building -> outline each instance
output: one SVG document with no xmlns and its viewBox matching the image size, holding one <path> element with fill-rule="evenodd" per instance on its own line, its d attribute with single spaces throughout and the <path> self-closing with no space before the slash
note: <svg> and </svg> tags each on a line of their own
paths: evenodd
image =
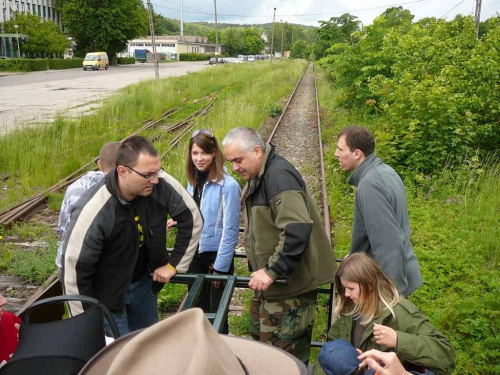
<svg viewBox="0 0 500 375">
<path fill-rule="evenodd" d="M 178 59 L 178 55 L 181 53 L 197 53 L 213 55 L 219 55 L 225 53 L 225 45 L 216 45 L 208 42 L 208 37 L 192 36 L 171 36 L 163 35 L 161 36 L 155 36 L 156 52 L 174 60 Z M 122 53 L 122 56 L 133 57 L 135 54 L 135 50 L 145 50 L 153 51 L 153 47 L 151 38 L 149 35 L 148 37 L 140 38 L 129 41 L 127 46 L 127 50 Z"/>
<path fill-rule="evenodd" d="M 37 15 L 45 21 L 52 21 L 59 25 L 62 29 L 61 14 L 55 10 L 55 0 L 0 0 L 0 24 L 10 20 L 16 12 L 30 13 L 31 14 Z M 17 35 L 13 34 L 2 34 L 3 30 L 0 30 L 0 56 L 13 57 L 17 57 L 17 47 L 16 42 Z"/>
</svg>

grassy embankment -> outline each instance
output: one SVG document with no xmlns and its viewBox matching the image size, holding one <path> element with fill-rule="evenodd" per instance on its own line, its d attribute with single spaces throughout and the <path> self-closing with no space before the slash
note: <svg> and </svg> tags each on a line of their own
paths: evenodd
<svg viewBox="0 0 500 375">
<path fill-rule="evenodd" d="M 92 159 L 97 154 L 102 144 L 108 141 L 122 139 L 139 127 L 138 123 L 147 118 L 159 118 L 161 114 L 174 107 L 182 109 L 168 121 L 173 124 L 206 105 L 207 101 L 193 102 L 212 93 L 219 93 L 214 108 L 205 118 L 199 119 L 194 128 L 210 128 L 220 141 L 232 127 L 244 125 L 258 128 L 280 102 L 289 95 L 306 64 L 302 61 L 274 62 L 272 69 L 265 63 L 219 66 L 186 76 L 155 81 L 146 81 L 123 89 L 113 96 L 94 114 L 75 119 L 60 117 L 52 124 L 41 127 L 16 130 L 1 138 L 0 175 L 6 173 L 10 175 L 1 193 L 0 211 L 5 209 L 45 189 Z M 55 269 L 53 261 L 57 247 L 57 237 L 48 225 L 31 222 L 22 224 L 16 224 L 9 228 L 0 228 L 0 236 L 5 237 L 0 242 L 0 269 L 2 273 L 18 275 L 36 283 L 44 281 Z M 186 180 L 184 174 L 184 164 L 188 139 L 184 140 L 162 160 L 165 170 L 184 184 Z M 165 310 L 178 303 L 185 290 L 185 286 L 169 285 L 160 296 L 160 305 Z M 147 136 L 162 133 L 162 138 L 154 144 L 162 155 L 169 147 L 170 141 L 176 134 L 163 133 L 156 128 L 141 135 Z M 6 241 L 8 235 L 28 241 L 40 241 L 39 247 L 26 251 Z M 63 197 L 63 192 L 50 196 L 49 205 L 53 210 L 58 210 Z"/>
<path fill-rule="evenodd" d="M 457 356 L 456 374 L 500 374 L 500 332 L 499 328 L 500 314 L 500 273 L 498 268 L 500 232 L 498 217 L 500 210 L 500 172 L 498 156 L 492 155 L 489 160 L 481 161 L 474 155 L 465 155 L 462 164 L 454 167 L 444 166 L 440 173 L 420 179 L 405 178 L 407 192 L 413 244 L 421 267 L 424 284 L 411 298 L 429 318 L 431 322 L 451 339 Z M 354 109 L 350 111 L 337 109 L 333 105 L 336 92 L 331 88 L 329 78 L 324 74 L 318 79 L 323 129 L 323 140 L 329 147 L 326 156 L 328 191 L 332 218 L 335 225 L 333 232 L 337 257 L 348 254 L 353 217 L 354 189 L 347 184 L 348 174 L 341 171 L 334 155 L 338 130 L 349 124 L 356 124 L 368 127 L 377 135 L 377 129 L 383 129 L 384 119 L 380 117 L 366 116 Z M 385 151 L 382 139 L 377 146 L 377 153 L 383 160 Z"/>
</svg>

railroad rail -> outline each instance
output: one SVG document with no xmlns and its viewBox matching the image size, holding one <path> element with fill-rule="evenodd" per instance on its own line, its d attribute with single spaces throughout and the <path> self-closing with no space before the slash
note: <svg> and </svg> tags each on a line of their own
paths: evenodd
<svg viewBox="0 0 500 375">
<path fill-rule="evenodd" d="M 8 209 L 0 214 L 0 224 L 9 225 L 16 221 L 26 219 L 41 209 L 44 205 L 48 197 L 51 193 L 57 192 L 65 188 L 78 179 L 90 169 L 97 170 L 94 166 L 99 157 L 95 157 L 90 161 L 42 192 Z M 197 102 L 209 99 L 209 103 L 204 107 L 188 116 L 185 120 L 167 128 L 164 133 L 150 137 L 150 141 L 154 142 L 164 134 L 176 131 L 185 127 L 191 128 L 193 120 L 199 117 L 206 116 L 211 109 L 218 94 L 212 94 L 203 98 L 197 100 Z M 135 131 L 120 141 L 121 142 L 131 137 L 153 128 L 165 122 L 169 117 L 178 112 L 181 108 L 174 108 L 163 113 L 161 117 L 153 122 L 150 118 L 138 124 L 144 124 Z M 176 146 L 188 130 L 185 130 L 171 141 L 171 146 L 169 150 Z"/>
</svg>

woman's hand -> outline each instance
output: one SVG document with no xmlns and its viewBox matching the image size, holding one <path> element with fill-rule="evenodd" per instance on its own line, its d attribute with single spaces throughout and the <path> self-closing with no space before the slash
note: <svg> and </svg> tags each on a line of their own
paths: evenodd
<svg viewBox="0 0 500 375">
<path fill-rule="evenodd" d="M 405 375 L 409 374 L 404 368 L 397 356 L 394 352 L 381 352 L 377 350 L 370 350 L 364 353 L 363 354 L 358 348 L 357 350 L 360 355 L 358 358 L 361 362 L 359 366 L 361 368 L 367 366 L 371 369 L 377 371 L 375 372 L 381 375 Z"/>
<path fill-rule="evenodd" d="M 389 327 L 379 324 L 374 324 L 373 331 L 374 337 L 378 345 L 385 346 L 389 348 L 396 348 L 397 342 L 397 332 L 393 329 Z"/>
</svg>

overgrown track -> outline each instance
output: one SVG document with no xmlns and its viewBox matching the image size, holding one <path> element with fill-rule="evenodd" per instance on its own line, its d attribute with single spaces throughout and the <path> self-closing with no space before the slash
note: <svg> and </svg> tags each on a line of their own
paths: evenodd
<svg viewBox="0 0 500 375">
<path fill-rule="evenodd" d="M 0 224 L 9 225 L 18 220 L 25 220 L 44 207 L 46 203 L 48 196 L 52 193 L 60 191 L 65 188 L 78 179 L 90 169 L 97 161 L 99 157 L 94 157 L 91 161 L 58 182 L 44 191 L 8 209 L 0 214 Z M 210 100 L 206 106 L 190 115 L 183 121 L 169 127 L 163 131 L 150 137 L 150 141 L 154 142 L 162 137 L 165 133 L 169 133 L 181 130 L 180 134 L 171 141 L 171 145 L 167 152 L 176 146 L 183 137 L 194 125 L 194 120 L 202 116 L 206 116 L 212 108 L 213 102 L 216 98 L 215 93 L 204 98 L 194 101 L 197 102 L 204 100 Z M 179 111 L 179 107 L 166 111 L 158 120 L 154 121 L 149 119 L 140 124 L 144 124 L 131 134 L 124 138 L 121 142 L 133 136 L 138 135 L 162 124 L 171 116 L 175 113 Z M 166 154 L 165 152 L 162 157 Z"/>
</svg>

